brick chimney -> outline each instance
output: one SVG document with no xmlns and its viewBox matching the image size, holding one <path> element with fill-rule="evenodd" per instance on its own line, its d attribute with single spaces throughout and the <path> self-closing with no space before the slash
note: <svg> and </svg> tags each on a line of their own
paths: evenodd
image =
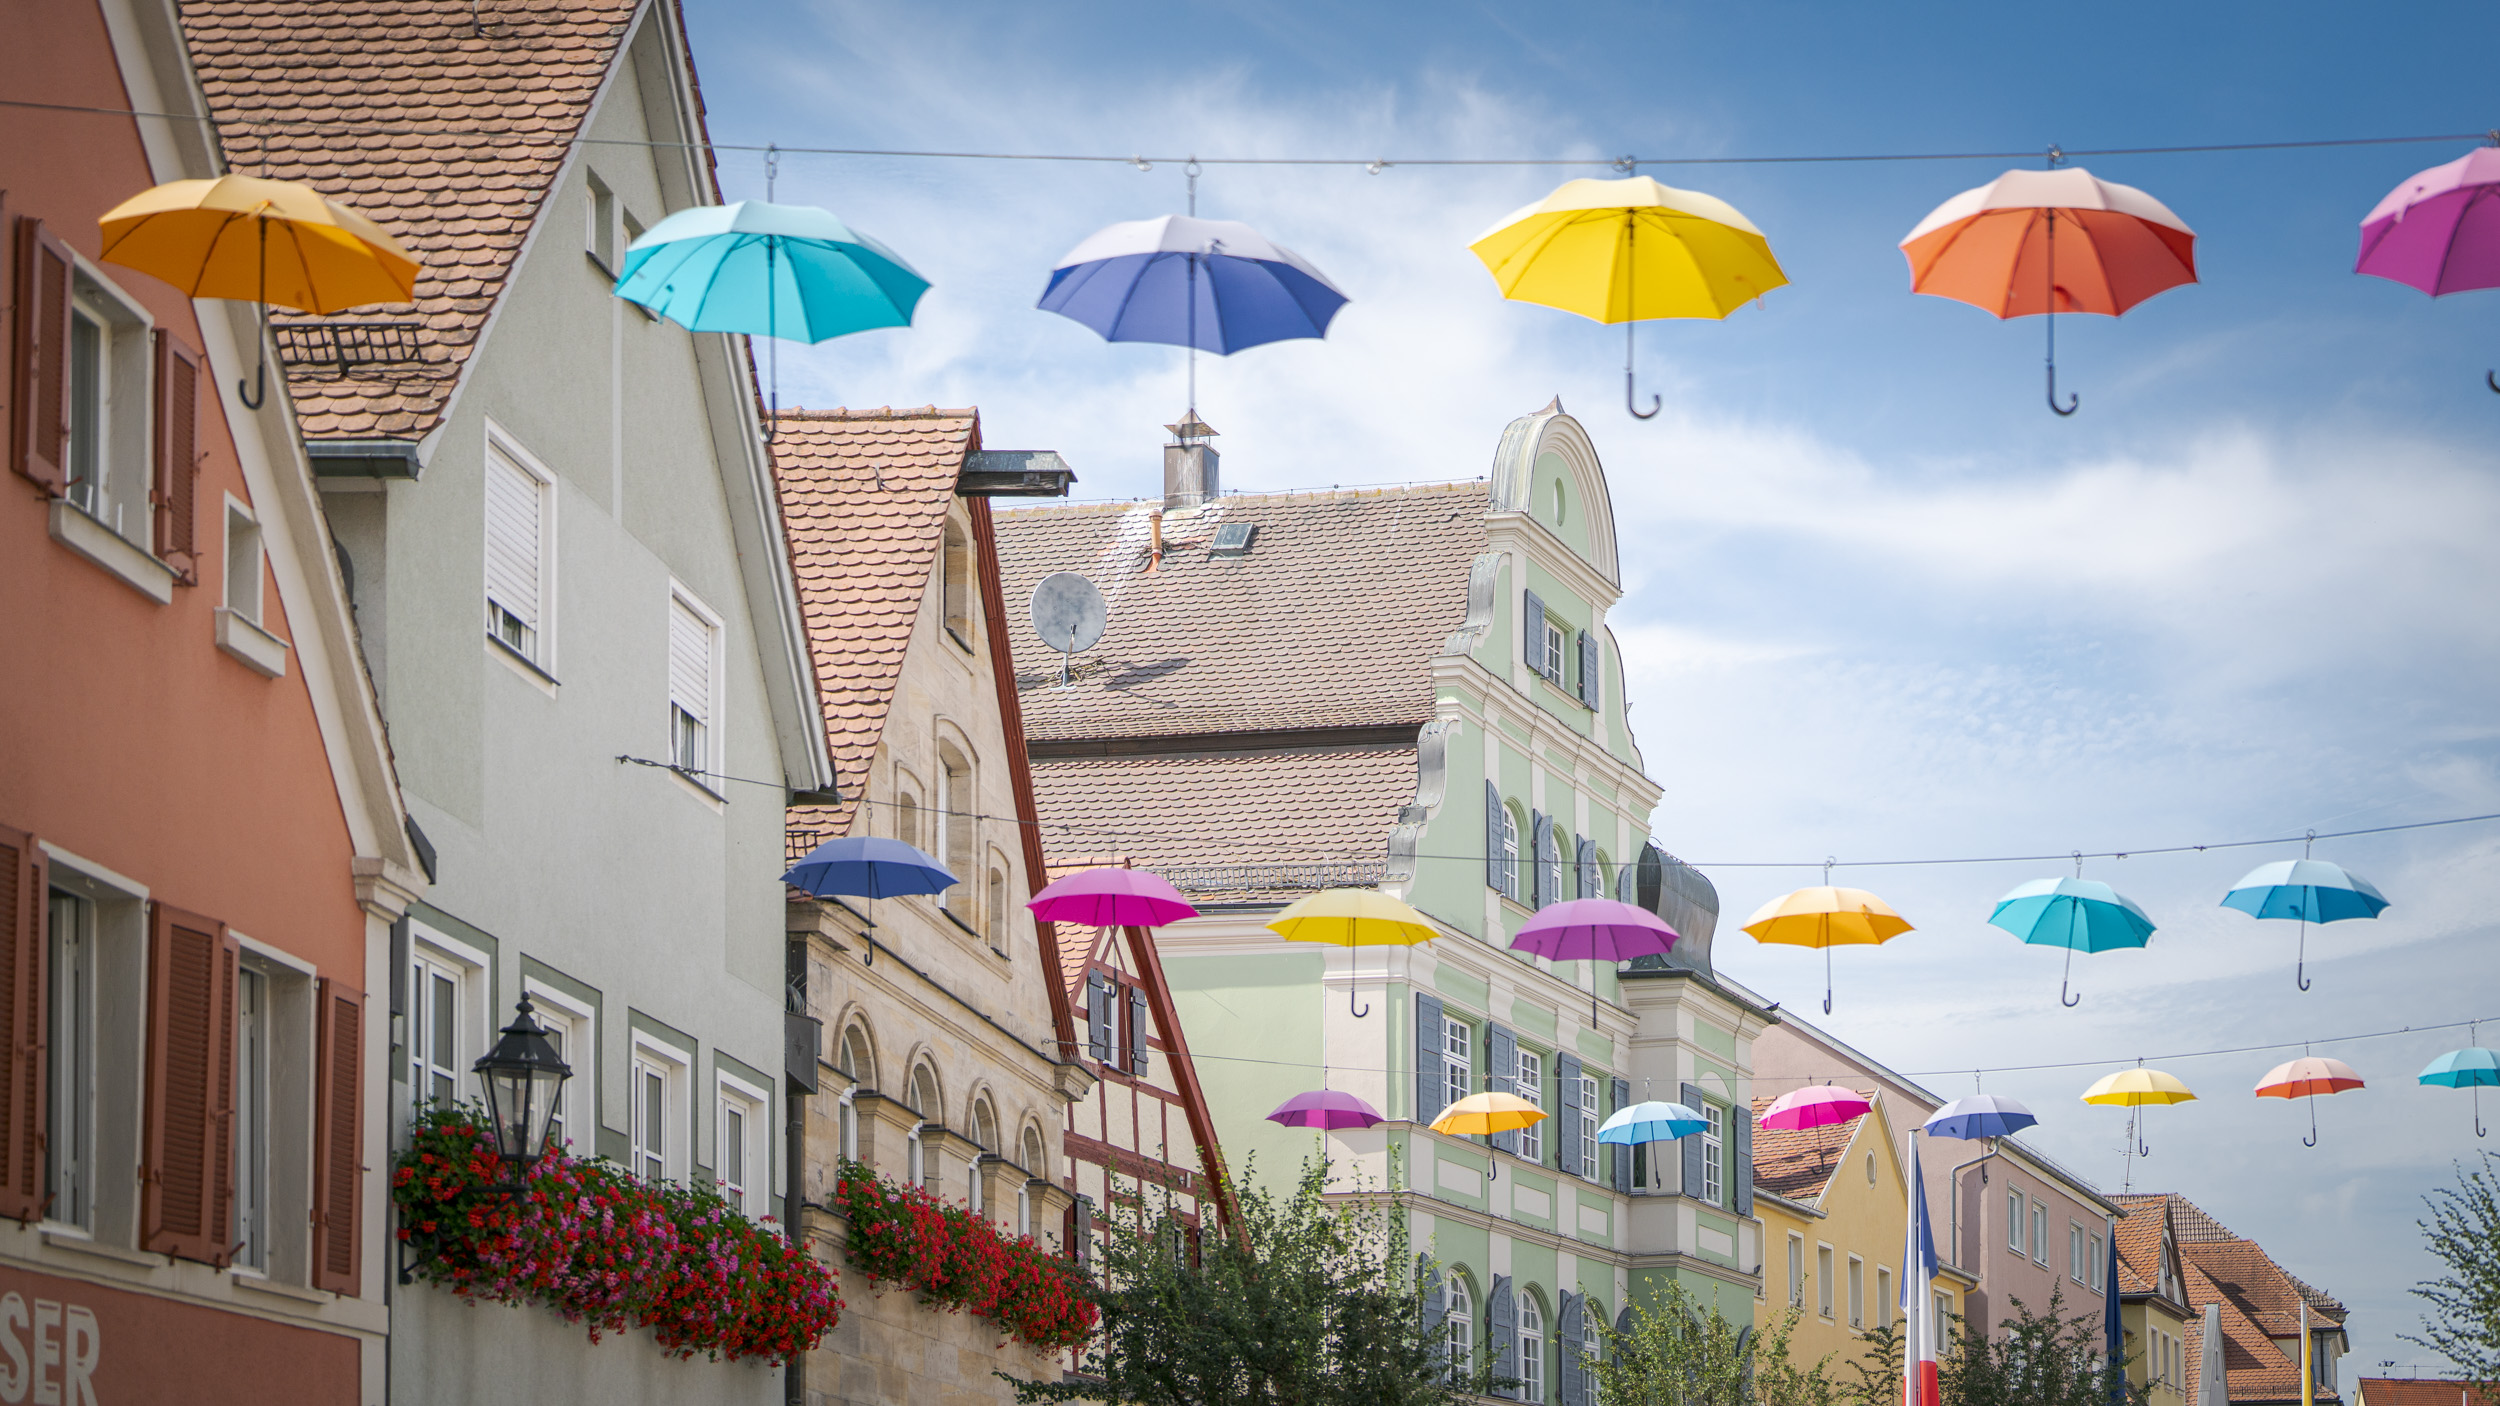
<svg viewBox="0 0 2500 1406">
<path fill-rule="evenodd" d="M 1164 506 L 1167 511 L 1194 509 L 1220 496 L 1218 452 L 1207 441 L 1219 433 L 1197 417 L 1193 408 L 1179 422 L 1165 427 L 1174 437 L 1164 448 Z"/>
</svg>

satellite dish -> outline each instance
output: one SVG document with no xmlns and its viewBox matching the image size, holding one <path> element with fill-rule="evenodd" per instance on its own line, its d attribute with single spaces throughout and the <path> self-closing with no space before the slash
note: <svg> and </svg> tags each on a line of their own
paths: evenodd
<svg viewBox="0 0 2500 1406">
<path fill-rule="evenodd" d="M 1063 652 L 1062 687 L 1070 684 L 1070 664 L 1074 653 L 1088 650 L 1100 641 L 1107 624 L 1107 605 L 1101 592 L 1088 578 L 1076 572 L 1056 572 L 1045 577 L 1035 586 L 1030 603 L 1031 622 L 1037 635 L 1045 644 Z"/>
</svg>

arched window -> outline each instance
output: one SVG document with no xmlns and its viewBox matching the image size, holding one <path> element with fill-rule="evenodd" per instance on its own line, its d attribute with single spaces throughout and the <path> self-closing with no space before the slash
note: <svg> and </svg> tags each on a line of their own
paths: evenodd
<svg viewBox="0 0 2500 1406">
<path fill-rule="evenodd" d="M 1516 1372 L 1520 1383 L 1518 1399 L 1528 1402 L 1545 1401 L 1544 1384 L 1545 1320 L 1539 1301 L 1534 1291 L 1521 1293 L 1518 1300 Z"/>
<path fill-rule="evenodd" d="M 1602 1328 L 1606 1321 L 1602 1306 L 1591 1296 L 1584 1302 L 1581 1320 L 1581 1342 L 1567 1345 L 1569 1349 L 1578 1351 L 1584 1358 L 1583 1371 L 1587 1370 L 1588 1365 L 1603 1360 L 1604 1352 Z"/>
<path fill-rule="evenodd" d="M 1516 901 L 1520 895 L 1520 824 L 1516 811 L 1505 805 L 1502 814 L 1502 894 Z"/>
<path fill-rule="evenodd" d="M 989 1099 L 985 1095 L 975 1100 L 970 1133 L 973 1141 L 985 1152 L 998 1151 L 999 1141 L 995 1117 Z"/>
<path fill-rule="evenodd" d="M 1474 1308 L 1472 1294 L 1463 1273 L 1453 1271 L 1448 1278 L 1448 1310 L 1446 1318 L 1447 1359 L 1453 1377 L 1462 1378 L 1474 1371 Z"/>
<path fill-rule="evenodd" d="M 872 1089 L 876 1087 L 875 1058 L 870 1038 L 863 1027 L 853 1024 L 846 1029 L 841 1042 L 841 1061 L 843 1069 L 854 1082 L 864 1088 Z"/>
<path fill-rule="evenodd" d="M 922 846 L 920 793 L 916 780 L 898 766 L 895 773 L 895 798 L 892 812 L 894 837 L 915 847 Z"/>
<path fill-rule="evenodd" d="M 939 751 L 940 777 L 937 823 L 939 859 L 960 882 L 944 891 L 940 901 L 950 912 L 972 924 L 978 921 L 975 853 L 977 824 L 971 764 L 951 745 L 942 744 Z"/>
<path fill-rule="evenodd" d="M 1538 896 L 1539 907 L 1560 901 L 1564 892 L 1564 863 L 1561 852 L 1562 846 L 1559 824 L 1548 824 L 1535 841 L 1538 851 L 1536 858 L 1542 878 Z"/>
<path fill-rule="evenodd" d="M 1595 851 L 1595 871 L 1598 890 L 1594 897 L 1615 897 L 1615 870 L 1605 850 L 1600 848 Z"/>
<path fill-rule="evenodd" d="M 957 644 L 968 652 L 973 649 L 972 598 L 972 558 L 968 534 L 963 527 L 950 519 L 945 530 L 941 569 L 941 594 L 942 624 Z"/>
<path fill-rule="evenodd" d="M 1022 1137 L 1021 1166 L 1031 1177 L 1047 1178 L 1049 1174 L 1046 1146 L 1040 1128 L 1028 1124 Z"/>
<path fill-rule="evenodd" d="M 983 929 L 993 945 L 1003 951 L 1011 928 L 1012 913 L 1009 904 L 1005 859 L 995 849 L 989 855 L 986 883 L 986 901 L 983 914 Z"/>
</svg>

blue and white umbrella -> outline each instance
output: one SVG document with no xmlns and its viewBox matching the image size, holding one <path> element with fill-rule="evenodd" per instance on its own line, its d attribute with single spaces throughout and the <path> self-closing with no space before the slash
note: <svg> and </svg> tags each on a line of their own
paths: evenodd
<svg viewBox="0 0 2500 1406">
<path fill-rule="evenodd" d="M 2301 991 L 2312 987 L 2305 976 L 2305 926 L 2357 918 L 2375 918 L 2390 903 L 2373 885 L 2332 863 L 2305 858 L 2263 864 L 2235 884 L 2222 901 L 2222 905 L 2262 918 L 2294 919 L 2302 923 L 2296 980 Z"/>
<path fill-rule="evenodd" d="M 1975 1094 L 1954 1100 L 1941 1108 L 1923 1124 L 1923 1130 L 1931 1136 L 1966 1140 L 2007 1136 L 2040 1121 L 2022 1103 L 1996 1095 Z"/>
<path fill-rule="evenodd" d="M 1681 1103 L 1654 1101 L 1645 1101 L 1620 1110 L 1601 1124 L 1597 1136 L 1601 1143 L 1632 1145 L 1679 1139 L 1707 1128 L 1707 1119 L 1703 1114 Z"/>
<path fill-rule="evenodd" d="M 1349 299 L 1306 259 L 1239 222 L 1179 215 L 1111 224 L 1088 237 L 1059 261 L 1037 306 L 1075 320 L 1110 341 L 1139 341 L 1185 346 L 1191 350 L 1191 405 L 1194 410 L 1194 354 L 1201 349 L 1221 355 L 1280 340 L 1323 337 L 1334 315 Z"/>
<path fill-rule="evenodd" d="M 2095 952 L 2146 945 L 2156 927 L 2139 906 L 2100 881 L 2064 877 L 2027 882 L 2008 892 L 1996 905 L 1987 921 L 2020 937 L 2026 944 L 2059 946 L 2067 949 L 2066 969 L 2069 976 L 2074 951 Z M 2070 1007 L 2080 1002 L 2080 994 L 2069 995 L 2062 979 L 2061 1003 Z"/>
</svg>

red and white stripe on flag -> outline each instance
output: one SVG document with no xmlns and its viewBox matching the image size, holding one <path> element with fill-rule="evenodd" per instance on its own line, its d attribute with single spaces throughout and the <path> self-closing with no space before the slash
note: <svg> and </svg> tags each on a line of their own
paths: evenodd
<svg viewBox="0 0 2500 1406">
<path fill-rule="evenodd" d="M 1916 1137 L 1913 1133 L 1908 1175 L 1909 1213 L 1901 1288 L 1903 1319 L 1906 1332 L 1903 1406 L 1941 1406 L 1936 1343 L 1943 1326 L 1938 1318 L 1931 1286 L 1939 1268 L 1929 1219 Z"/>
</svg>

